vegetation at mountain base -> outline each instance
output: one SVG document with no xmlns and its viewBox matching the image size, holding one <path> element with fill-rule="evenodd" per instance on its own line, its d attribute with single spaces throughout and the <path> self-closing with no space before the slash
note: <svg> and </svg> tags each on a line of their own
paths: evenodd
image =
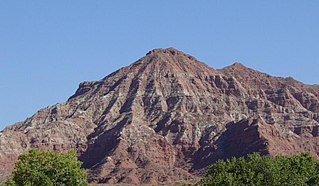
<svg viewBox="0 0 319 186">
<path fill-rule="evenodd" d="M 73 150 L 71 150 L 66 153 L 61 153 L 54 151 L 41 151 L 37 149 L 32 149 L 27 152 L 22 153 L 15 164 L 14 170 L 11 179 L 8 180 L 2 185 L 7 186 L 51 186 L 55 185 L 64 186 L 87 186 L 87 174 L 85 170 L 81 168 L 81 162 L 77 160 L 76 152 Z"/>
<path fill-rule="evenodd" d="M 258 152 L 245 157 L 237 158 L 233 158 L 225 160 L 221 160 L 210 166 L 206 177 L 205 177 L 200 181 L 200 185 L 211 186 L 291 186 L 295 185 L 302 186 L 315 186 L 319 185 L 319 161 L 315 160 L 313 156 L 307 153 L 303 153 L 299 155 L 270 157 L 271 156 L 261 156 Z"/>
</svg>

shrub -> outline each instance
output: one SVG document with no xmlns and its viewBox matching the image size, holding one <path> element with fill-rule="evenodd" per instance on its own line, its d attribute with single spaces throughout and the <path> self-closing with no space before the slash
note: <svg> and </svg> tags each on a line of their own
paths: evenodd
<svg viewBox="0 0 319 186">
<path fill-rule="evenodd" d="M 3 185 L 16 185 L 49 186 L 53 185 L 70 186 L 87 186 L 87 175 L 85 170 L 81 168 L 81 162 L 77 160 L 76 154 L 74 150 L 72 150 L 66 153 L 61 153 L 53 151 L 41 151 L 37 149 L 32 149 L 29 151 L 21 154 L 16 162 L 12 176 L 12 178 Z"/>
<path fill-rule="evenodd" d="M 287 186 L 298 185 L 303 186 L 310 185 L 312 186 L 319 185 L 319 163 L 310 154 L 304 153 L 300 155 L 288 156 L 279 156 L 275 157 L 265 156 L 264 157 L 256 153 L 249 155 L 245 158 L 232 158 L 225 161 L 224 160 L 220 160 L 213 165 L 209 167 L 207 176 L 202 179 L 200 185 L 223 186 Z"/>
</svg>

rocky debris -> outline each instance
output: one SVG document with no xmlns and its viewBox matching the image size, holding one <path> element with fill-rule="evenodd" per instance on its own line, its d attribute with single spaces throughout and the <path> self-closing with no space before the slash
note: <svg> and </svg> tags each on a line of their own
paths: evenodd
<svg viewBox="0 0 319 186">
<path fill-rule="evenodd" d="M 306 85 L 291 78 L 273 77 L 246 67 L 239 63 L 217 70 L 209 67 L 195 58 L 173 48 L 166 49 L 154 49 L 145 56 L 129 66 L 122 68 L 99 81 L 81 83 L 76 93 L 65 102 L 42 109 L 26 120 L 5 128 L 0 134 L 0 168 L 0 176 L 3 178 L 9 174 L 16 159 L 20 153 L 34 147 L 45 149 L 63 151 L 75 148 L 89 173 L 89 181 L 101 183 L 150 183 L 171 182 L 196 178 L 204 173 L 207 166 L 219 159 L 235 156 L 241 156 L 254 152 L 259 152 L 265 155 L 291 154 L 306 151 L 318 156 L 319 114 L 319 85 Z"/>
</svg>

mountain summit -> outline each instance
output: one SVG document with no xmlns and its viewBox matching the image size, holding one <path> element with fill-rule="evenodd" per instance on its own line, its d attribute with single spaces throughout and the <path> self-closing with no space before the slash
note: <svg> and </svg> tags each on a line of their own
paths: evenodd
<svg viewBox="0 0 319 186">
<path fill-rule="evenodd" d="M 65 103 L 61 103 L 42 109 L 26 120 L 5 128 L 0 134 L 0 168 L 0 175 L 5 176 L 9 174 L 15 161 L 20 153 L 34 147 L 44 149 L 63 151 L 75 148 L 83 165 L 89 171 L 89 181 L 103 183 L 131 183 L 135 184 L 169 182 L 195 178 L 204 174 L 207 166 L 219 159 L 235 156 L 242 156 L 255 151 L 266 155 L 291 154 L 306 151 L 318 156 L 319 150 L 317 143 L 319 132 L 319 88 L 315 85 L 306 85 L 291 78 L 274 77 L 254 70 L 237 63 L 219 70 L 215 70 L 191 56 L 173 48 L 155 49 L 149 52 L 142 58 L 127 67 L 122 68 L 99 81 L 85 82 L 81 83 L 77 91 Z"/>
</svg>

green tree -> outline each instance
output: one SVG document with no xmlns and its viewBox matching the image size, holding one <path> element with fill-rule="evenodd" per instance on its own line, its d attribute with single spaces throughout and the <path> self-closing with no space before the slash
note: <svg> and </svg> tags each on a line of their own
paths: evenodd
<svg viewBox="0 0 319 186">
<path fill-rule="evenodd" d="M 81 162 L 77 160 L 76 154 L 74 150 L 72 150 L 66 153 L 61 153 L 53 151 L 41 151 L 37 149 L 31 149 L 30 151 L 23 153 L 19 156 L 18 160 L 15 165 L 13 173 L 12 178 L 3 185 L 7 185 L 30 186 L 51 186 L 55 185 L 64 186 L 87 186 L 87 175 L 85 170 L 81 168 Z"/>
<path fill-rule="evenodd" d="M 319 163 L 310 154 L 304 153 L 300 155 L 288 156 L 280 156 L 274 157 L 266 156 L 262 156 L 257 153 L 249 155 L 245 158 L 233 158 L 226 160 L 220 160 L 210 167 L 207 176 L 202 179 L 200 183 L 201 185 L 222 186 L 296 186 L 294 185 L 303 186 L 312 186 L 319 185 Z"/>
</svg>

